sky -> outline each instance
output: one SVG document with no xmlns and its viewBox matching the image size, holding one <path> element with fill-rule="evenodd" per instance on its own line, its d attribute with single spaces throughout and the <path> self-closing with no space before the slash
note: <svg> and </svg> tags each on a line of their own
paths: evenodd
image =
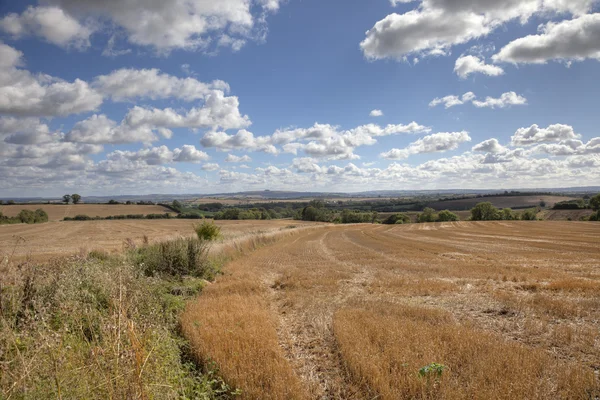
<svg viewBox="0 0 600 400">
<path fill-rule="evenodd" d="M 171 0 L 0 0 L 0 196 L 54 196 L 75 192 L 86 195 L 221 193 L 251 190 L 344 191 L 435 189 L 503 189 L 600 185 L 600 142 L 598 102 L 600 87 L 600 0 Z"/>
</svg>

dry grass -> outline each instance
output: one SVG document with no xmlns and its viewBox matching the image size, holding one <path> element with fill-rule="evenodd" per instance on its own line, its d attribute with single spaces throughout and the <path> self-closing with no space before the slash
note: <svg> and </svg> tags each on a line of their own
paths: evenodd
<svg viewBox="0 0 600 400">
<path fill-rule="evenodd" d="M 454 223 L 387 226 L 373 225 L 338 226 L 304 230 L 236 260 L 225 268 L 226 275 L 213 284 L 184 314 L 185 333 L 198 350 L 200 359 L 216 359 L 226 379 L 239 384 L 249 398 L 287 398 L 287 387 L 298 387 L 298 397 L 321 398 L 391 399 L 416 398 L 593 398 L 597 396 L 600 349 L 599 323 L 600 241 L 597 224 L 574 222 L 460 222 Z M 417 369 L 436 361 L 448 367 L 439 381 L 418 377 Z M 257 336 L 266 338 L 261 344 L 256 342 Z M 204 317 L 212 323 L 202 324 Z"/>
<path fill-rule="evenodd" d="M 103 217 L 119 215 L 136 214 L 161 214 L 168 213 L 175 214 L 172 210 L 158 205 L 120 205 L 98 204 L 72 204 L 68 205 L 62 204 L 26 204 L 24 205 L 6 205 L 0 206 L 0 211 L 7 216 L 16 216 L 20 211 L 24 209 L 33 211 L 40 208 L 48 213 L 50 221 L 60 221 L 67 217 L 73 217 L 80 214 L 92 217 L 98 216 Z"/>
<path fill-rule="evenodd" d="M 380 399 L 460 399 L 591 398 L 600 393 L 594 389 L 595 379 L 592 371 L 583 371 L 576 366 L 563 363 L 543 351 L 529 349 L 521 345 L 506 342 L 494 335 L 454 323 L 450 315 L 439 311 L 396 304 L 376 303 L 356 308 L 345 308 L 338 311 L 334 319 L 334 331 L 340 347 L 340 351 L 354 379 L 361 381 Z M 445 365 L 439 377 L 434 373 L 420 375 L 419 369 L 433 362 Z"/>
<path fill-rule="evenodd" d="M 143 243 L 145 236 L 152 242 L 162 241 L 180 237 L 190 237 L 195 235 L 193 227 L 196 222 L 192 220 L 124 220 L 102 221 L 68 222 L 54 222 L 35 225 L 20 224 L 16 225 L 0 225 L 0 255 L 10 253 L 16 250 L 15 257 L 22 259 L 29 257 L 36 260 L 45 260 L 51 257 L 55 257 L 98 249 L 114 253 L 122 250 L 124 240 L 131 239 L 138 245 Z M 272 232 L 284 228 L 291 223 L 286 220 L 272 220 L 268 221 L 217 221 L 216 224 L 222 228 L 224 240 L 242 237 L 249 237 L 261 232 Z M 18 237 L 26 239 L 15 248 L 15 239 Z M 312 224 L 294 220 L 294 225 L 303 226 Z M 122 206 L 126 207 L 143 207 L 141 206 Z"/>
</svg>

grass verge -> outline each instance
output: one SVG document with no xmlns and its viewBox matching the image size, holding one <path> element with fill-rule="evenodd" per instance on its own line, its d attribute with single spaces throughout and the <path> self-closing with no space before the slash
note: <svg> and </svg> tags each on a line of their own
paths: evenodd
<svg viewBox="0 0 600 400">
<path fill-rule="evenodd" d="M 6 256 L 0 264 L 0 398 L 13 399 L 68 398 L 105 399 L 226 399 L 235 397 L 237 392 L 220 379 L 215 366 L 208 363 L 199 366 L 193 361 L 189 344 L 180 334 L 179 316 L 187 301 L 198 294 L 219 269 L 218 260 L 208 260 L 206 243 L 194 239 L 180 239 L 173 241 L 139 247 L 131 246 L 124 254 L 115 256 L 101 251 L 94 251 L 85 256 L 58 259 L 44 265 L 28 262 L 15 264 Z"/>
</svg>

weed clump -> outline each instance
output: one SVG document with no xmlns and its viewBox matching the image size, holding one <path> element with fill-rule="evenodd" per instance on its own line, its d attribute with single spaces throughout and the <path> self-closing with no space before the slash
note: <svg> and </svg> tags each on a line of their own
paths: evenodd
<svg viewBox="0 0 600 400">
<path fill-rule="evenodd" d="M 209 222 L 205 220 L 205 221 L 200 224 L 194 225 L 194 230 L 200 240 L 210 241 L 214 241 L 220 239 L 222 235 L 221 234 L 221 228 L 217 226 L 214 222 Z"/>
</svg>

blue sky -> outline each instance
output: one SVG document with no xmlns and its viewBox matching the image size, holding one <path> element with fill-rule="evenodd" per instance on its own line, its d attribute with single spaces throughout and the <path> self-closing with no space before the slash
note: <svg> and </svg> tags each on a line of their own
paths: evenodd
<svg viewBox="0 0 600 400">
<path fill-rule="evenodd" d="M 584 186 L 600 184 L 597 98 L 600 91 L 600 8 L 596 0 L 565 1 L 559 0 L 382 0 L 360 1 L 274 0 L 176 0 L 168 4 L 156 1 L 48 0 L 0 3 L 0 175 L 0 196 L 49 196 L 74 191 L 84 194 L 211 193 L 261 189 L 344 191 L 387 189 L 503 188 Z"/>
</svg>

